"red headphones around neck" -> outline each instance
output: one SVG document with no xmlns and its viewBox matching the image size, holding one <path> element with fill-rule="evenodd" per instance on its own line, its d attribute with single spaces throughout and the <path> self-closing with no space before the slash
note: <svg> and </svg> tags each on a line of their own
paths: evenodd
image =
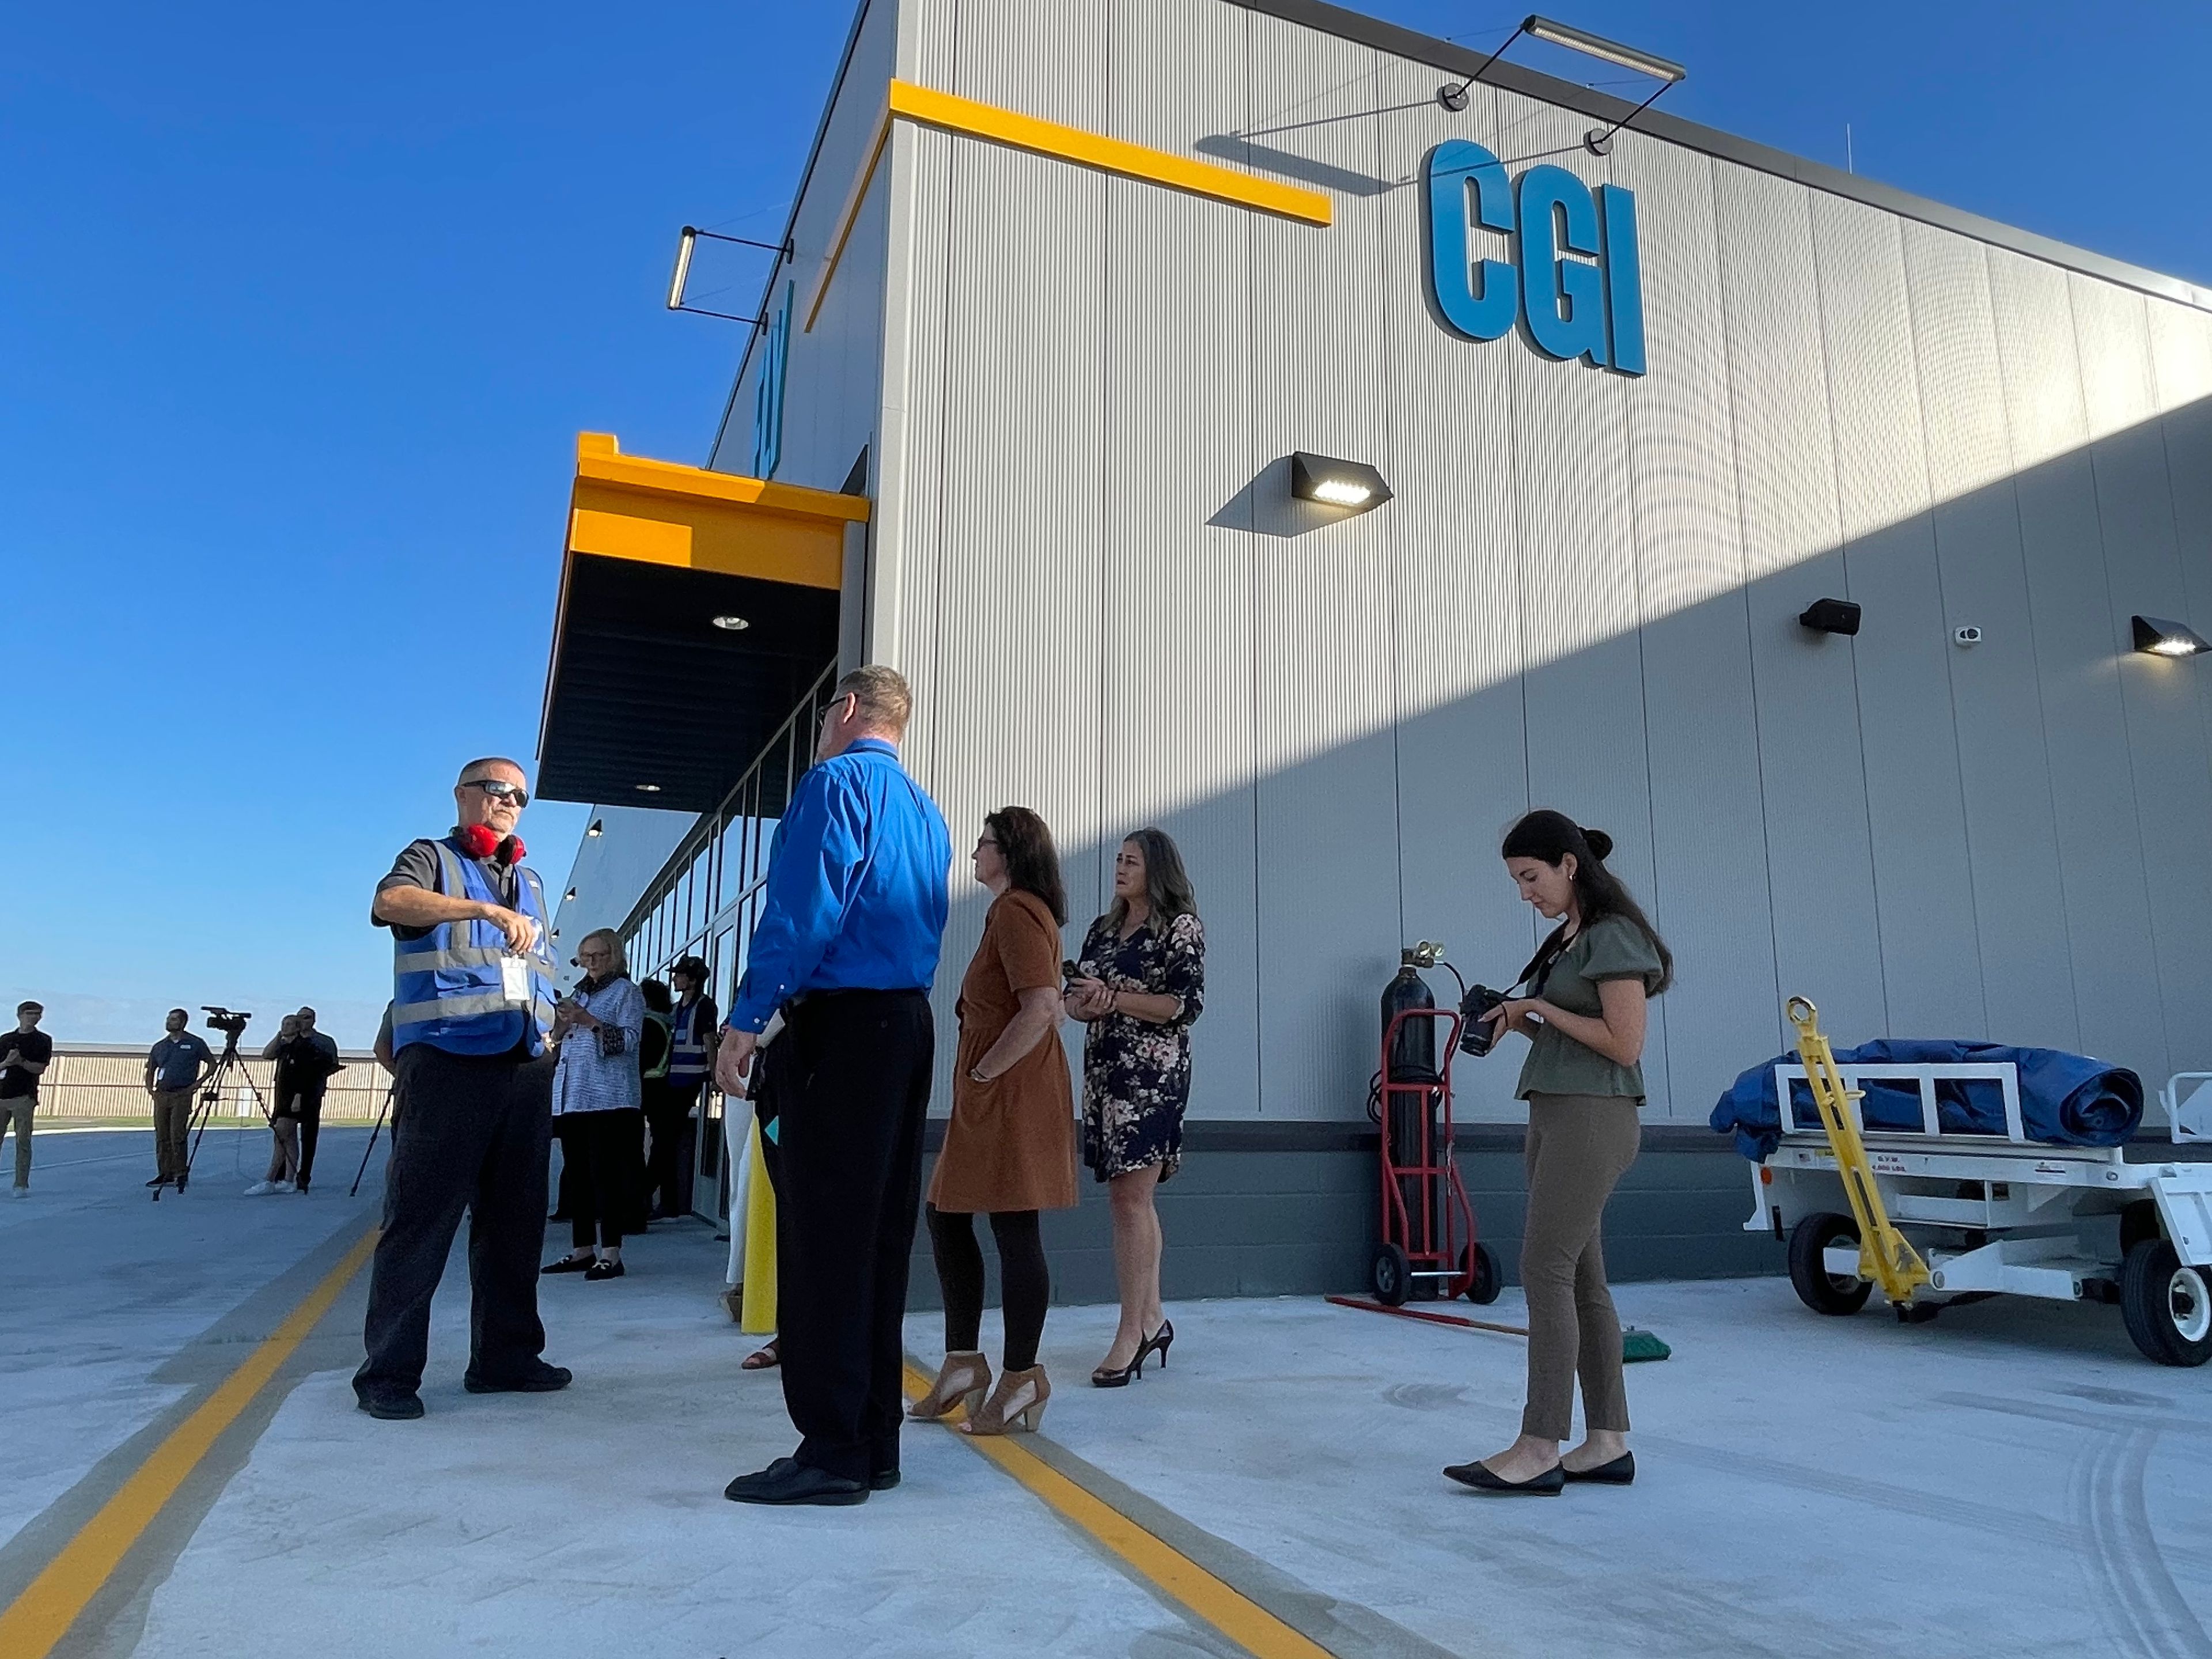
<svg viewBox="0 0 2212 1659">
<path fill-rule="evenodd" d="M 456 838 L 463 849 L 472 858 L 479 860 L 494 859 L 503 866 L 511 866 L 520 862 L 526 856 L 525 844 L 519 836 L 509 835 L 502 839 L 488 825 L 474 824 L 458 830 Z"/>
</svg>

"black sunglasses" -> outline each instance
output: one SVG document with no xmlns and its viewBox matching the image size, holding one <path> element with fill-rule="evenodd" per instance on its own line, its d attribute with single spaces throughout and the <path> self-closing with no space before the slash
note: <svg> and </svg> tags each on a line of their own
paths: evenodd
<svg viewBox="0 0 2212 1659">
<path fill-rule="evenodd" d="M 476 787 L 495 799 L 504 799 L 511 798 L 518 810 L 526 808 L 529 802 L 529 793 L 524 787 L 497 779 L 463 780 L 464 785 Z"/>
</svg>

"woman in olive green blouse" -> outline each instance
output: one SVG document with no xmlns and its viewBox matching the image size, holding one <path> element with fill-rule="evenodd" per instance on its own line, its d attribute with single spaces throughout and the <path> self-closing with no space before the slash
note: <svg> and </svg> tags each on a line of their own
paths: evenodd
<svg viewBox="0 0 2212 1659">
<path fill-rule="evenodd" d="M 1522 1264 L 1529 1322 L 1528 1397 L 1520 1437 L 1504 1452 L 1444 1471 L 1452 1479 L 1486 1492 L 1556 1495 L 1569 1480 L 1627 1486 L 1633 1479 L 1620 1325 L 1606 1284 L 1601 1235 L 1604 1203 L 1638 1154 L 1648 999 L 1664 991 L 1672 975 L 1672 956 L 1623 884 L 1603 866 L 1612 840 L 1552 810 L 1530 812 L 1507 831 L 1501 854 L 1522 896 L 1547 920 L 1559 922 L 1522 975 L 1530 995 L 1506 1002 L 1490 1017 L 1498 1029 L 1532 1039 L 1516 1091 L 1530 1110 L 1525 1154 L 1528 1193 Z M 1587 1437 L 1562 1457 L 1560 1444 L 1571 1431 L 1573 1388 L 1580 1375 Z"/>
</svg>

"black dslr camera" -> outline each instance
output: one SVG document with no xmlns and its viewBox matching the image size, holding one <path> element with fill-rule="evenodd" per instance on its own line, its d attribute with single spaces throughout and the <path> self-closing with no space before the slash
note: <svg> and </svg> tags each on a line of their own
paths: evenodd
<svg viewBox="0 0 2212 1659">
<path fill-rule="evenodd" d="M 1479 984 L 1467 989 L 1459 1008 L 1463 1027 L 1460 1045 L 1461 1051 L 1476 1057 L 1485 1056 L 1493 1048 L 1500 1030 L 1486 1018 L 1510 999 L 1508 994 Z"/>
</svg>

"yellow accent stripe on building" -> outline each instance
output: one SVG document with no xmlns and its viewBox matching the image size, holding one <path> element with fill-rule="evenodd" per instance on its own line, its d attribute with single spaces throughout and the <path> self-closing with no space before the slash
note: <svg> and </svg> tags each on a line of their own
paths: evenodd
<svg viewBox="0 0 2212 1659">
<path fill-rule="evenodd" d="M 1258 1659 L 1333 1659 L 1328 1651 L 1026 1449 L 1017 1437 L 960 1437 L 1071 1524 L 1081 1529 L 1172 1601 Z M 904 1371 L 908 1397 L 917 1401 L 929 1391 L 929 1380 L 909 1365 Z"/>
<path fill-rule="evenodd" d="M 46 1659 L 149 1526 L 225 1431 L 231 1427 L 299 1347 L 372 1254 L 380 1231 L 372 1228 L 270 1335 L 158 1446 L 117 1492 L 97 1511 L 0 1617 L 0 1652 L 11 1659 Z"/>
<path fill-rule="evenodd" d="M 811 332 L 873 176 L 894 118 L 902 118 L 1112 173 L 1322 227 L 1333 224 L 1334 204 L 1328 193 L 1266 179 L 1229 167 L 1041 118 L 894 78 L 889 84 L 887 102 L 828 246 L 824 264 L 811 296 L 804 331 Z"/>
</svg>

